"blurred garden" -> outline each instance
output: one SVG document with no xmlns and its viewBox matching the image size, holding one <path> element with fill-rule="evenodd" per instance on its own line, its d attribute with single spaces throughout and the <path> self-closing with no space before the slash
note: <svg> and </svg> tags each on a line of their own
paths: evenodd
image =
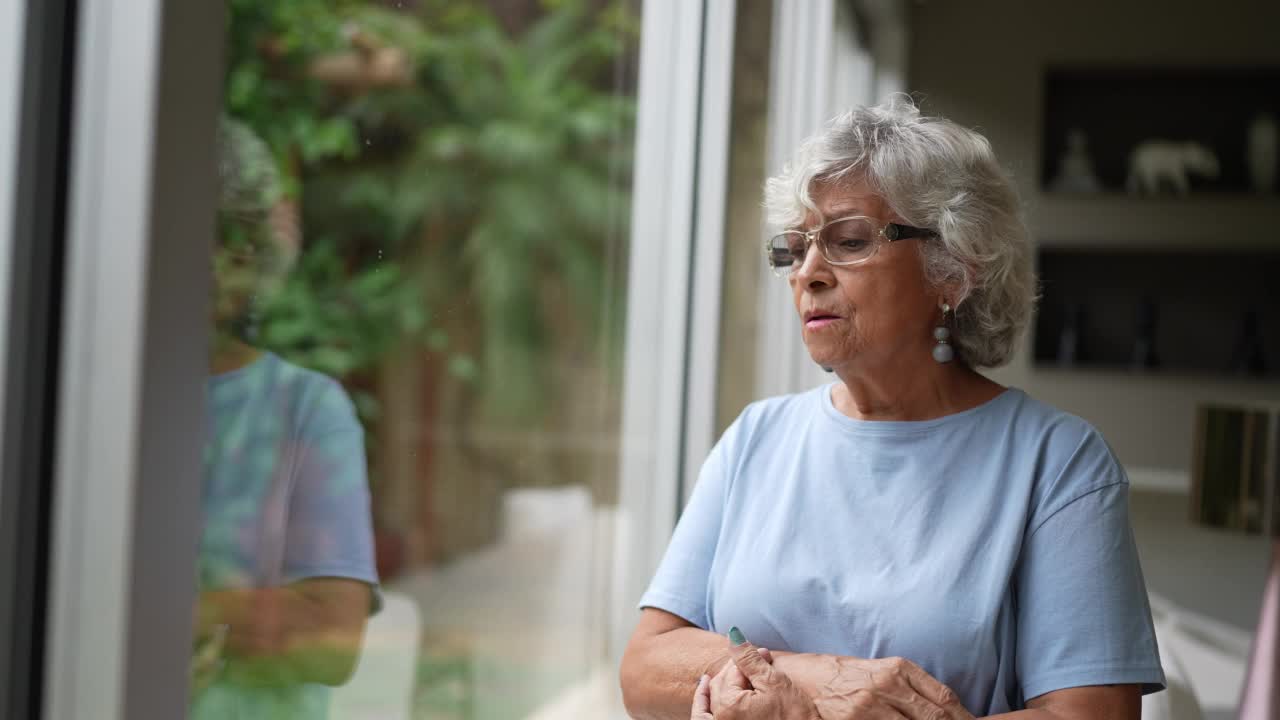
<svg viewBox="0 0 1280 720">
<path fill-rule="evenodd" d="M 581 487 L 595 506 L 615 503 L 620 362 L 624 312 L 638 14 L 637 3 L 613 0 L 230 0 L 225 111 L 267 140 L 286 182 L 287 221 L 279 230 L 299 253 L 288 278 L 257 302 L 247 329 L 254 344 L 342 381 L 365 427 L 380 576 L 391 584 L 483 550 L 503 534 L 504 494 L 519 488 Z M 513 717 L 517 707 L 480 713 L 465 687 L 475 661 L 427 628 L 414 718 Z"/>
</svg>

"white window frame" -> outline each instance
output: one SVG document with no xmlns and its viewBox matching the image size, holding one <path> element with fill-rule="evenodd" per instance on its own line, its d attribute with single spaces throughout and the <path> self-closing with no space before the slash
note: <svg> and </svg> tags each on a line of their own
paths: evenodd
<svg viewBox="0 0 1280 720">
<path fill-rule="evenodd" d="M 698 466 L 713 442 L 725 193 L 727 184 L 729 115 L 735 0 L 644 0 L 631 235 L 618 517 L 614 556 L 608 654 L 618 661 L 638 618 L 636 605 L 664 553 L 682 503 L 682 492 L 693 486 Z"/>
<path fill-rule="evenodd" d="M 4 189 L 0 194 L 0 377 L 5 377 L 7 362 L 8 303 L 10 290 L 10 264 L 14 238 L 12 234 L 15 220 L 13 211 L 14 193 L 10 190 L 16 183 L 18 128 L 21 95 L 22 59 L 24 50 L 25 2 L 10 1 L 0 4 L 0 188 Z M 0 382 L 0 408 L 5 407 L 5 384 Z M 4 434 L 3 414 L 0 414 L 0 437 Z"/>
<path fill-rule="evenodd" d="M 43 667 L 38 660 L 44 649 L 45 596 L 53 453 L 48 444 L 56 411 L 58 305 L 60 298 L 66 168 L 62 160 L 69 145 L 64 128 L 70 113 L 67 78 L 71 3 L 63 0 L 5 4 L 0 29 L 6 60 L 0 70 L 4 112 L 0 189 L 4 196 L 0 235 L 3 295 L 0 311 L 3 338 L 0 419 L 0 593 L 0 707 L 15 717 L 34 717 L 39 713 Z"/>
<path fill-rule="evenodd" d="M 715 435 L 722 312 L 724 256 L 729 179 L 734 50 L 737 0 L 712 0 L 706 4 L 703 36 L 696 201 L 692 229 L 693 256 L 690 271 L 687 371 L 681 476 L 678 489 L 681 505 L 686 502 L 695 484 L 702 464 L 717 439 Z"/>
<path fill-rule="evenodd" d="M 154 720 L 184 716 L 199 523 L 199 484 L 203 431 L 203 385 L 207 370 L 206 320 L 216 195 L 214 143 L 222 82 L 223 2 L 181 3 L 170 0 L 79 0 L 67 249 L 55 473 L 55 499 L 43 717 L 60 720 Z"/>
<path fill-rule="evenodd" d="M 186 673 L 200 510 L 197 483 L 173 480 L 200 474 L 203 433 L 202 392 L 207 363 L 206 312 L 215 199 L 213 144 L 221 100 L 223 4 L 149 0 L 80 0 L 71 186 L 57 437 L 54 518 L 44 717 L 73 720 L 144 720 L 179 717 L 186 711 Z M 722 186 L 707 200 L 695 200 L 700 182 L 712 187 L 724 169 L 725 148 L 698 143 L 727 136 L 727 63 L 731 62 L 732 1 L 646 0 L 643 4 L 636 160 L 628 302 L 619 521 L 612 574 L 609 651 L 617 658 L 636 618 L 634 604 L 666 544 L 678 509 L 689 405 L 709 428 L 715 383 L 701 382 L 697 399 L 685 397 L 691 379 L 714 369 L 715 345 L 698 333 L 699 370 L 689 368 L 690 327 L 706 328 L 718 314 L 718 285 L 693 293 L 695 273 L 719 272 L 719 220 L 697 215 L 697 207 L 723 207 Z M 703 56 L 709 33 L 718 56 Z M 704 63 L 719 79 L 702 79 Z M 708 85 L 716 98 L 703 99 Z"/>
<path fill-rule="evenodd" d="M 10 463 L 2 461 L 4 449 L 9 443 L 6 397 L 9 380 L 8 334 L 12 292 L 11 273 L 16 242 L 17 220 L 14 209 L 17 192 L 18 147 L 22 110 L 22 87 L 26 21 L 25 4 L 21 2 L 0 3 L 0 467 L 11 467 Z M 5 645 L 18 645 L 13 628 L 0 628 L 0 689 L 0 707 L 7 708 L 20 700 L 11 696 L 24 691 L 11 686 L 21 676 L 13 671 L 14 656 L 23 650 Z M 0 524 L 13 526 L 18 509 L 15 497 L 19 491 L 17 477 L 7 472 L 0 472 Z M 0 564 L 17 563 L 17 534 L 23 531 L 22 527 L 0 528 L 0 551 L 6 555 Z M 25 588 L 0 588 L 0 622 L 6 622 L 19 613 L 17 593 L 26 592 Z M 2 573 L 6 577 L 17 574 L 15 568 Z"/>
</svg>

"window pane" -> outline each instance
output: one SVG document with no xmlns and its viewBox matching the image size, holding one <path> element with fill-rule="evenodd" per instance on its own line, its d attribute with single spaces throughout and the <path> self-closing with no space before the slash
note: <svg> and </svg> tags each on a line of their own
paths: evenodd
<svg viewBox="0 0 1280 720">
<path fill-rule="evenodd" d="M 231 1 L 226 105 L 219 139 L 219 234 L 214 256 L 213 347 L 196 633 L 193 644 L 193 718 L 573 718 L 610 716 L 617 679 L 606 655 L 606 597 L 616 509 L 622 350 L 639 5 L 638 1 L 488 2 L 357 0 L 331 3 Z"/>
</svg>

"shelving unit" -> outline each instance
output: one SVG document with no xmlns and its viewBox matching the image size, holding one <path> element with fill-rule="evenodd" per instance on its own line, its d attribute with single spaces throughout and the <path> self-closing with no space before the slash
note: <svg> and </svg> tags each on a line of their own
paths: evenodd
<svg viewBox="0 0 1280 720">
<path fill-rule="evenodd" d="M 1257 118 L 1280 118 L 1280 66 L 1166 67 L 1120 67 L 1101 65 L 1049 68 L 1044 79 L 1038 196 L 1031 205 L 1043 294 L 1034 334 L 1035 367 L 1126 372 L 1148 377 L 1234 377 L 1275 381 L 1280 376 L 1280 193 L 1267 187 L 1252 160 L 1261 146 L 1250 133 Z M 1195 144 L 1213 153 L 1217 172 L 1205 174 L 1188 165 L 1189 192 L 1183 194 L 1162 183 L 1156 193 L 1133 193 L 1126 186 L 1134 150 L 1150 140 Z"/>
<path fill-rule="evenodd" d="M 1280 249 L 1178 250 L 1042 247 L 1039 253 L 1039 272 L 1042 284 L 1042 297 L 1035 330 L 1034 359 L 1036 366 L 1124 370 L 1148 374 L 1169 373 L 1280 379 Z M 1255 340 L 1248 344 L 1250 322 Z"/>
<path fill-rule="evenodd" d="M 1242 194 L 1213 193 L 1186 197 L 1137 198 L 1120 193 L 1084 194 L 1042 193 L 1030 203 L 1032 223 L 1039 247 L 1051 249 L 1173 251 L 1203 252 L 1210 251 L 1229 252 L 1280 249 L 1280 195 L 1265 196 Z"/>
<path fill-rule="evenodd" d="M 1188 174 L 1191 193 L 1250 193 L 1256 188 L 1250 158 L 1258 148 L 1251 146 L 1250 127 L 1256 118 L 1269 117 L 1273 127 L 1280 115 L 1280 68 L 1274 66 L 1116 67 L 1101 65 L 1051 68 L 1045 76 L 1042 145 L 1041 187 L 1051 188 L 1064 165 L 1061 159 L 1070 153 L 1073 133 L 1083 145 L 1098 185 L 1105 191 L 1124 191 L 1131 167 L 1130 154 L 1144 142 L 1195 143 L 1213 154 L 1216 168 L 1214 173 L 1193 172 Z M 1278 162 L 1273 148 L 1270 160 L 1273 176 Z M 1186 166 L 1195 171 L 1200 163 L 1191 159 Z"/>
</svg>

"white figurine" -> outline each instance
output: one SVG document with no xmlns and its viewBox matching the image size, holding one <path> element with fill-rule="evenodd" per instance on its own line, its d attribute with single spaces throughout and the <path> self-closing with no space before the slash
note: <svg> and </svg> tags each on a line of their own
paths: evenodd
<svg viewBox="0 0 1280 720">
<path fill-rule="evenodd" d="M 1190 191 L 1189 175 L 1194 174 L 1212 179 L 1217 177 L 1219 172 L 1218 160 L 1214 152 L 1199 143 L 1150 140 L 1140 143 L 1129 155 L 1129 173 L 1126 185 L 1131 193 L 1157 194 L 1162 184 L 1170 185 L 1178 194 L 1185 195 Z"/>
<path fill-rule="evenodd" d="M 1088 151 L 1086 134 L 1078 128 L 1072 128 L 1067 135 L 1067 150 L 1060 159 L 1058 173 L 1049 186 L 1052 190 L 1062 192 L 1097 192 L 1101 190 L 1101 185 L 1093 169 L 1093 164 Z"/>
</svg>

